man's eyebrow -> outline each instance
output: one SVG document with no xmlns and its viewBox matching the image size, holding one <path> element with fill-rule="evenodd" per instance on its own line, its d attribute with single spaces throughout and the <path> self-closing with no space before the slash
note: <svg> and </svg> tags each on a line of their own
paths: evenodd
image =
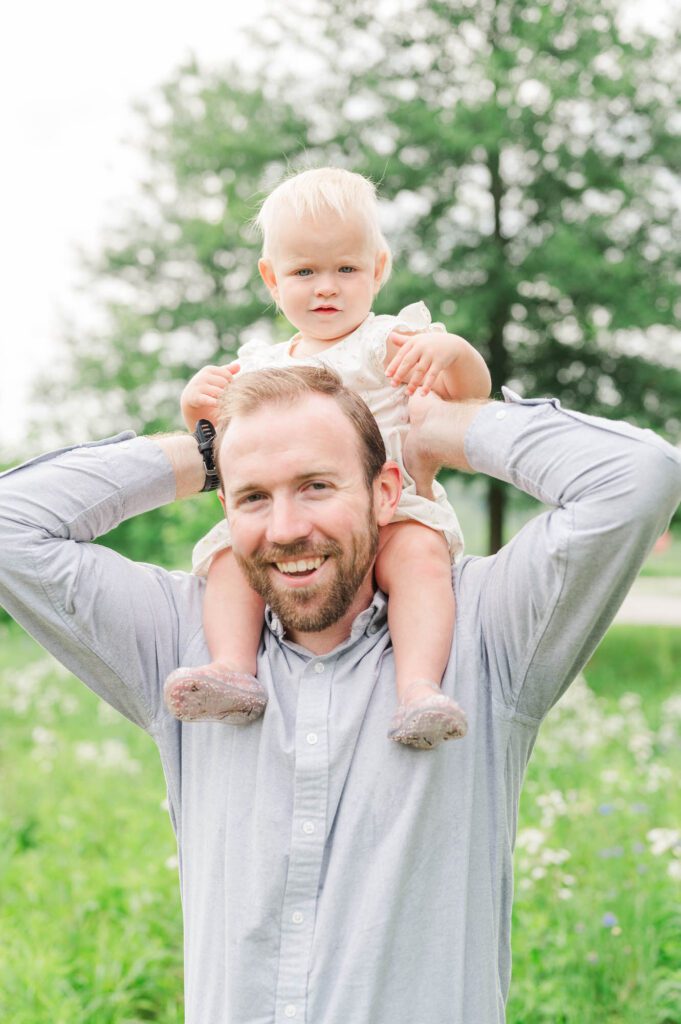
<svg viewBox="0 0 681 1024">
<path fill-rule="evenodd" d="M 309 480 L 322 478 L 336 481 L 340 475 L 337 469 L 326 468 L 320 468 L 295 476 L 292 481 L 297 484 L 303 483 Z M 230 497 L 237 498 L 249 493 L 255 493 L 267 490 L 267 487 L 257 483 L 248 483 L 238 487 L 235 489 L 227 488 Z"/>
</svg>

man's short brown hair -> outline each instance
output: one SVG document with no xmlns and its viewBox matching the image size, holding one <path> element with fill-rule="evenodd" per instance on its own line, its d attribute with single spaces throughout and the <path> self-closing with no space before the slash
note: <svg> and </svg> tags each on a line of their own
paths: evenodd
<svg viewBox="0 0 681 1024">
<path fill-rule="evenodd" d="M 233 418 L 251 413 L 269 404 L 289 405 L 315 394 L 326 395 L 333 399 L 353 425 L 357 433 L 360 457 L 364 468 L 367 489 L 371 488 L 386 461 L 386 452 L 383 440 L 376 422 L 366 403 L 353 391 L 345 387 L 340 377 L 332 370 L 319 366 L 297 366 L 287 368 L 265 369 L 240 374 L 224 390 L 220 405 L 215 443 L 216 464 L 220 473 L 219 454 L 224 436 Z M 221 486 L 224 492 L 224 482 L 220 474 Z"/>
</svg>

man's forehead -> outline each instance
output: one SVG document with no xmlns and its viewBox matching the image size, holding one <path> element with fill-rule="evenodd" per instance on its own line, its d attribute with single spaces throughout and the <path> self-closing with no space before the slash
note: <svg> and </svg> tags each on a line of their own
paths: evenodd
<svg viewBox="0 0 681 1024">
<path fill-rule="evenodd" d="M 311 473 L 322 462 L 330 466 L 341 464 L 354 456 L 359 462 L 359 455 L 356 429 L 334 399 L 325 395 L 310 395 L 292 402 L 269 402 L 248 413 L 235 415 L 226 430 L 220 451 L 221 466 L 227 472 L 233 472 L 236 467 L 267 461 L 272 464 L 277 460 L 288 463 L 307 464 Z"/>
</svg>

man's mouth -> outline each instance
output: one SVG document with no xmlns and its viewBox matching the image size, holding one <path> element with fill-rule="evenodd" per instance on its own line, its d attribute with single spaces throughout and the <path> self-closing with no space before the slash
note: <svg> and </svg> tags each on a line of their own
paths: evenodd
<svg viewBox="0 0 681 1024">
<path fill-rule="evenodd" d="M 285 575 L 298 577 L 311 575 L 315 571 L 320 568 L 325 561 L 327 556 L 291 561 L 274 562 L 274 564 L 279 572 Z"/>
</svg>

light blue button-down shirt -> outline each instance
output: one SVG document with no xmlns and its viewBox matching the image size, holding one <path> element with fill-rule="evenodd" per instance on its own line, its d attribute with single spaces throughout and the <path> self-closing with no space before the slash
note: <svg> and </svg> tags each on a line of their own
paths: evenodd
<svg viewBox="0 0 681 1024">
<path fill-rule="evenodd" d="M 243 728 L 217 724 L 183 725 L 170 716 L 162 703 L 162 681 L 178 664 L 200 664 L 208 658 L 201 623 L 202 582 L 193 577 L 133 563 L 90 541 L 129 516 L 174 499 L 174 476 L 160 448 L 148 439 L 121 439 L 49 456 L 7 473 L 0 482 L 0 602 L 41 642 L 106 700 L 152 735 L 162 757 L 178 844 L 185 929 L 186 1022 L 195 1024 L 501 1024 L 509 985 L 513 847 L 521 780 L 542 719 L 593 650 L 681 496 L 681 461 L 677 452 L 646 431 L 563 412 L 554 401 L 520 402 L 484 406 L 467 433 L 466 453 L 473 468 L 516 484 L 550 506 L 494 558 L 465 558 L 455 570 L 457 617 L 453 654 L 442 686 L 468 711 L 469 735 L 429 753 L 389 743 L 386 734 L 395 702 L 393 663 L 384 598 L 379 592 L 341 645 L 321 658 L 288 641 L 272 616 L 264 629 L 257 671 L 270 696 L 263 719 Z"/>
</svg>

